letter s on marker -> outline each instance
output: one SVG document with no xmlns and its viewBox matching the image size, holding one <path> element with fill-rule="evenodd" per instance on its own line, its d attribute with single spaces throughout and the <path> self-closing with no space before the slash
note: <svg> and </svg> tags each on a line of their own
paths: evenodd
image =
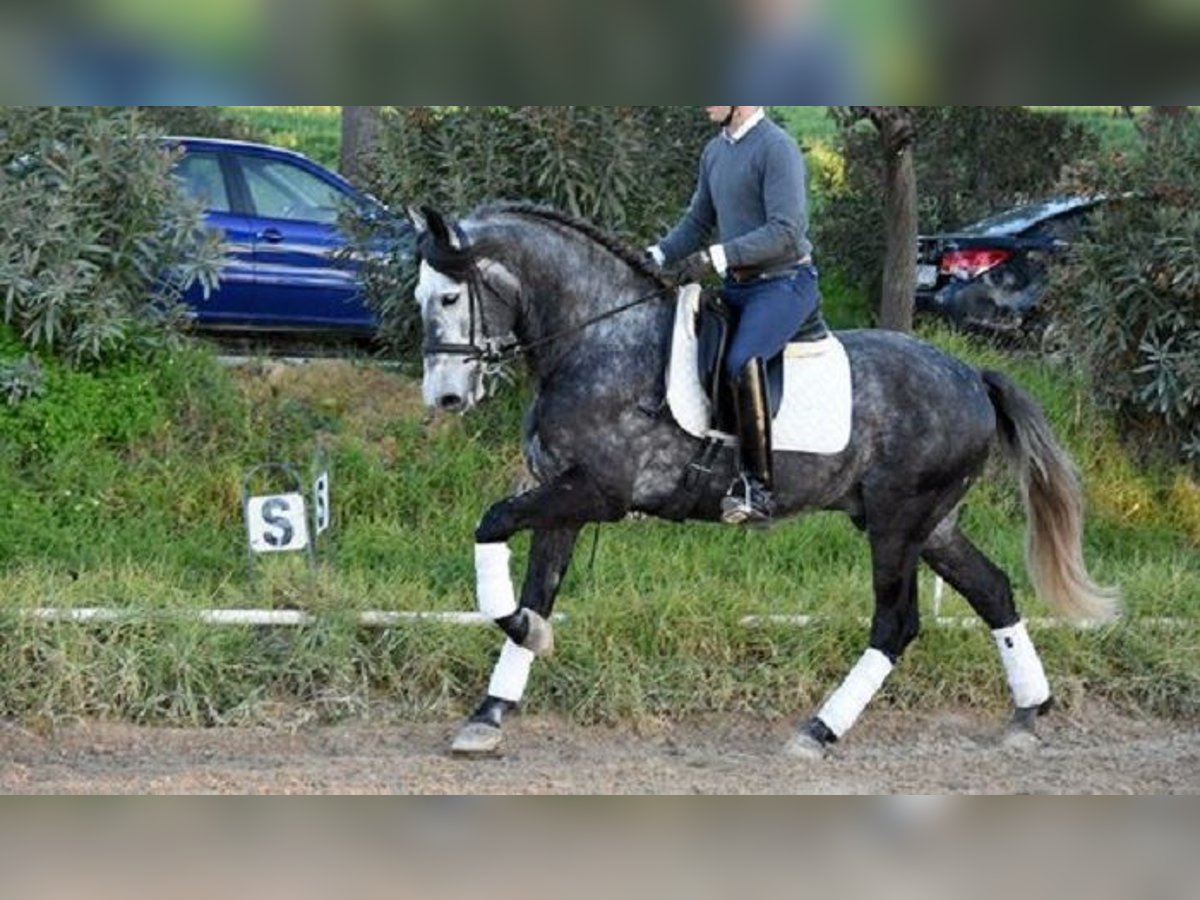
<svg viewBox="0 0 1200 900">
<path fill-rule="evenodd" d="M 274 498 L 264 503 L 262 509 L 263 520 L 269 526 L 279 531 L 268 531 L 264 533 L 264 539 L 271 547 L 285 547 L 291 544 L 294 537 L 294 530 L 291 521 L 280 513 L 290 512 L 291 508 L 289 502 L 281 498 Z"/>
</svg>

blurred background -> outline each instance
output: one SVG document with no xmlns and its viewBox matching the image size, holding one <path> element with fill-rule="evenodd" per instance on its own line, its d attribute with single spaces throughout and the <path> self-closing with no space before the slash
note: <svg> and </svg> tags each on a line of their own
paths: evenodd
<svg viewBox="0 0 1200 900">
<path fill-rule="evenodd" d="M 149 808 L 145 803 L 71 801 L 29 810 L 22 827 L 6 827 L 7 881 L 16 896 L 118 898 L 149 896 L 290 898 L 296 900 L 346 895 L 361 898 L 459 897 L 482 891 L 500 900 L 567 890 L 584 900 L 626 891 L 632 895 L 705 900 L 741 896 L 794 895 L 805 891 L 861 896 L 880 891 L 932 900 L 971 896 L 986 900 L 1011 896 L 1015 885 L 1038 895 L 1079 893 L 1098 900 L 1124 900 L 1132 896 L 1171 900 L 1195 896 L 1194 816 L 1163 801 L 1078 800 L 1070 810 L 1048 799 L 974 800 L 899 798 L 892 800 L 811 799 L 784 804 L 777 800 L 695 800 L 555 801 L 553 808 L 534 810 L 516 800 L 408 800 L 402 806 L 330 801 L 300 809 L 245 802 Z"/>
<path fill-rule="evenodd" d="M 1188 0 L 1019 2 L 922 0 L 675 0 L 649 5 L 623 0 L 581 4 L 510 0 L 506 3 L 354 0 L 338 4 L 316 0 L 213 0 L 209 3 L 164 5 L 145 0 L 56 1 L 33 4 L 18 0 L 0 11 L 0 99 L 12 103 L 283 103 L 353 97 L 391 101 L 448 98 L 475 103 L 518 97 L 544 102 L 636 96 L 649 101 L 723 92 L 775 104 L 894 102 L 910 103 L 1154 99 L 1183 102 L 1195 96 L 1200 5 Z"/>
</svg>

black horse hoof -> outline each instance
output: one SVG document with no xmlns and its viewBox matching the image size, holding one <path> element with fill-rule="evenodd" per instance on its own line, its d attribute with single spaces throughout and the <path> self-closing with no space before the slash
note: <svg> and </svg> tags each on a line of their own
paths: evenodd
<svg viewBox="0 0 1200 900">
<path fill-rule="evenodd" d="M 790 758 L 811 761 L 820 761 L 826 758 L 828 746 L 837 741 L 836 735 L 818 717 L 813 717 L 801 726 L 784 747 L 784 754 Z"/>
<path fill-rule="evenodd" d="M 469 721 L 459 732 L 453 740 L 450 750 L 453 755 L 461 757 L 473 757 L 494 756 L 499 752 L 503 735 L 500 727 L 483 722 Z"/>
<path fill-rule="evenodd" d="M 788 740 L 783 749 L 784 755 L 792 759 L 815 762 L 820 762 L 826 758 L 826 750 L 825 745 L 811 735 L 804 731 L 798 731 Z"/>
<path fill-rule="evenodd" d="M 1016 709 L 1010 722 L 999 742 L 1003 749 L 1025 752 L 1036 750 L 1044 744 L 1036 732 L 1036 720 L 1047 713 L 1054 707 L 1053 697 L 1039 705 Z"/>
</svg>

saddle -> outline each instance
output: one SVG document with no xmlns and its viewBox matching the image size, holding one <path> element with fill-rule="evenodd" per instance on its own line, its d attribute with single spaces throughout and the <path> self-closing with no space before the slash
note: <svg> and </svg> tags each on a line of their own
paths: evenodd
<svg viewBox="0 0 1200 900">
<path fill-rule="evenodd" d="M 697 368 L 700 382 L 714 412 L 713 428 L 728 433 L 736 433 L 736 422 L 731 391 L 727 389 L 724 362 L 728 345 L 737 323 L 738 312 L 727 304 L 715 290 L 703 289 L 696 312 L 695 333 L 697 337 Z M 778 415 L 782 403 L 784 390 L 784 352 L 766 361 L 768 399 L 772 418 Z M 830 335 L 819 308 L 800 326 L 788 343 L 810 343 L 823 340 Z"/>
</svg>

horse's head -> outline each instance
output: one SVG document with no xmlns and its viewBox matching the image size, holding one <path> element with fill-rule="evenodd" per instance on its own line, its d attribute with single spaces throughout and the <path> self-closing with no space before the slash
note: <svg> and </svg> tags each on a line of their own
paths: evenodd
<svg viewBox="0 0 1200 900">
<path fill-rule="evenodd" d="M 449 225 L 438 211 L 425 207 L 408 211 L 418 234 L 420 273 L 415 295 L 421 310 L 424 336 L 423 353 L 424 362 L 423 397 L 429 407 L 462 413 L 480 401 L 486 393 L 485 375 L 502 347 L 513 344 L 519 284 L 509 270 L 472 247 L 463 227 Z"/>
</svg>

